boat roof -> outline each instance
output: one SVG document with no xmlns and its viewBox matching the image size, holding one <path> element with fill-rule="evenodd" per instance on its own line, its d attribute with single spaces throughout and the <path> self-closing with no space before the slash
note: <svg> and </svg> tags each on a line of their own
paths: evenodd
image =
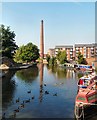
<svg viewBox="0 0 97 120">
<path fill-rule="evenodd" d="M 89 80 L 93 78 L 89 77 L 86 77 L 84 76 L 79 79 L 85 79 Z"/>
<path fill-rule="evenodd" d="M 87 89 L 83 89 L 81 90 L 80 88 L 78 95 L 76 96 L 85 96 L 86 97 L 88 95 L 93 93 L 94 92 L 96 91 L 94 90 Z"/>
<path fill-rule="evenodd" d="M 95 85 L 95 82 L 94 82 L 88 86 L 86 89 L 81 88 L 79 89 L 78 96 L 86 96 L 86 95 L 92 94 L 93 92 L 95 92 L 95 90 L 91 89 L 93 85 Z M 96 90 L 97 91 L 97 90 Z"/>
<path fill-rule="evenodd" d="M 90 75 L 85 76 L 87 75 L 85 75 L 79 79 L 85 79 L 89 80 L 95 77 L 95 75 L 94 74 L 90 74 Z"/>
</svg>

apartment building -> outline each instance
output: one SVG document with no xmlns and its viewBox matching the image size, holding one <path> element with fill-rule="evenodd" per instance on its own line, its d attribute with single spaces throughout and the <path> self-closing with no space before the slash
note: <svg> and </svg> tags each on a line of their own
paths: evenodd
<svg viewBox="0 0 97 120">
<path fill-rule="evenodd" d="M 82 52 L 81 53 L 88 63 L 88 64 L 92 64 L 92 62 L 97 60 L 97 43 L 93 43 L 95 44 L 75 44 L 75 59 L 77 59 L 78 52 Z"/>
<path fill-rule="evenodd" d="M 55 55 L 57 55 L 59 50 L 60 51 L 66 50 L 67 56 L 67 60 L 70 61 L 73 59 L 73 46 L 71 45 L 68 45 L 64 46 L 55 46 Z"/>
<path fill-rule="evenodd" d="M 51 48 L 50 48 L 47 53 L 49 55 L 51 56 L 49 57 L 55 56 L 55 49 Z"/>
</svg>

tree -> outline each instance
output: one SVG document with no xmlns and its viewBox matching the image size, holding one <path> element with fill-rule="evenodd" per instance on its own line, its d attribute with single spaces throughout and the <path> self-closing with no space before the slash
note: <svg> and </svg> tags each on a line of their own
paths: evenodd
<svg viewBox="0 0 97 120">
<path fill-rule="evenodd" d="M 56 57 L 51 56 L 53 57 L 51 59 L 50 57 L 49 64 L 53 66 L 57 65 Z"/>
<path fill-rule="evenodd" d="M 87 64 L 87 61 L 86 60 L 81 53 L 82 52 L 79 52 L 77 58 L 78 56 L 78 60 L 77 60 L 79 64 Z"/>
<path fill-rule="evenodd" d="M 58 51 L 57 58 L 60 63 L 61 64 L 65 64 L 63 63 L 67 62 L 67 55 L 65 50 L 63 51 Z"/>
<path fill-rule="evenodd" d="M 37 46 L 31 43 L 28 43 L 28 44 L 24 46 L 23 44 L 20 48 L 19 46 L 19 48 L 16 52 L 14 56 L 16 58 L 14 60 L 17 62 L 29 62 L 37 60 L 39 57 L 39 50 Z"/>
<path fill-rule="evenodd" d="M 47 54 L 46 57 L 46 59 L 49 65 L 50 58 L 50 55 Z"/>
<path fill-rule="evenodd" d="M 18 47 L 15 42 L 15 35 L 14 31 L 12 31 L 11 32 L 10 27 L 5 28 L 4 24 L 3 26 L 2 24 L 0 27 L 0 46 L 2 46 L 0 50 L 0 54 L 2 54 L 2 56 L 5 56 L 9 58 L 13 58 L 14 53 L 15 51 Z"/>
</svg>

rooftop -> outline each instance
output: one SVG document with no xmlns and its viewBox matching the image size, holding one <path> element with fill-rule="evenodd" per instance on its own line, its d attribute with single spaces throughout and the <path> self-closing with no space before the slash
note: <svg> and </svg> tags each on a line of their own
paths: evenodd
<svg viewBox="0 0 97 120">
<path fill-rule="evenodd" d="M 55 46 L 55 48 L 73 48 L 73 45 L 63 45 L 65 46 L 61 45 L 63 46 L 59 45 L 61 46 Z"/>
<path fill-rule="evenodd" d="M 97 43 L 94 43 L 90 44 L 75 44 L 75 47 L 92 47 L 97 46 Z"/>
</svg>

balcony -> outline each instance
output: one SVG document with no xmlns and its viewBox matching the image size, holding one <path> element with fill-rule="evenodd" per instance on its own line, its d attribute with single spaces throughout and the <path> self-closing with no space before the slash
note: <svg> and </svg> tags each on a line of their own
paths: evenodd
<svg viewBox="0 0 97 120">
<path fill-rule="evenodd" d="M 76 51 L 77 54 L 79 51 Z"/>
<path fill-rule="evenodd" d="M 77 48 L 74 49 L 79 50 L 78 46 Z"/>
<path fill-rule="evenodd" d="M 92 51 L 94 48 L 91 48 Z"/>
<path fill-rule="evenodd" d="M 73 50 L 74 49 L 70 49 L 71 53 Z"/>
<path fill-rule="evenodd" d="M 91 57 L 94 57 L 94 54 L 91 54 Z"/>
<path fill-rule="evenodd" d="M 94 51 L 91 51 L 91 54 L 94 54 Z"/>
<path fill-rule="evenodd" d="M 70 52 L 70 54 L 73 54 L 73 52 Z"/>
</svg>

